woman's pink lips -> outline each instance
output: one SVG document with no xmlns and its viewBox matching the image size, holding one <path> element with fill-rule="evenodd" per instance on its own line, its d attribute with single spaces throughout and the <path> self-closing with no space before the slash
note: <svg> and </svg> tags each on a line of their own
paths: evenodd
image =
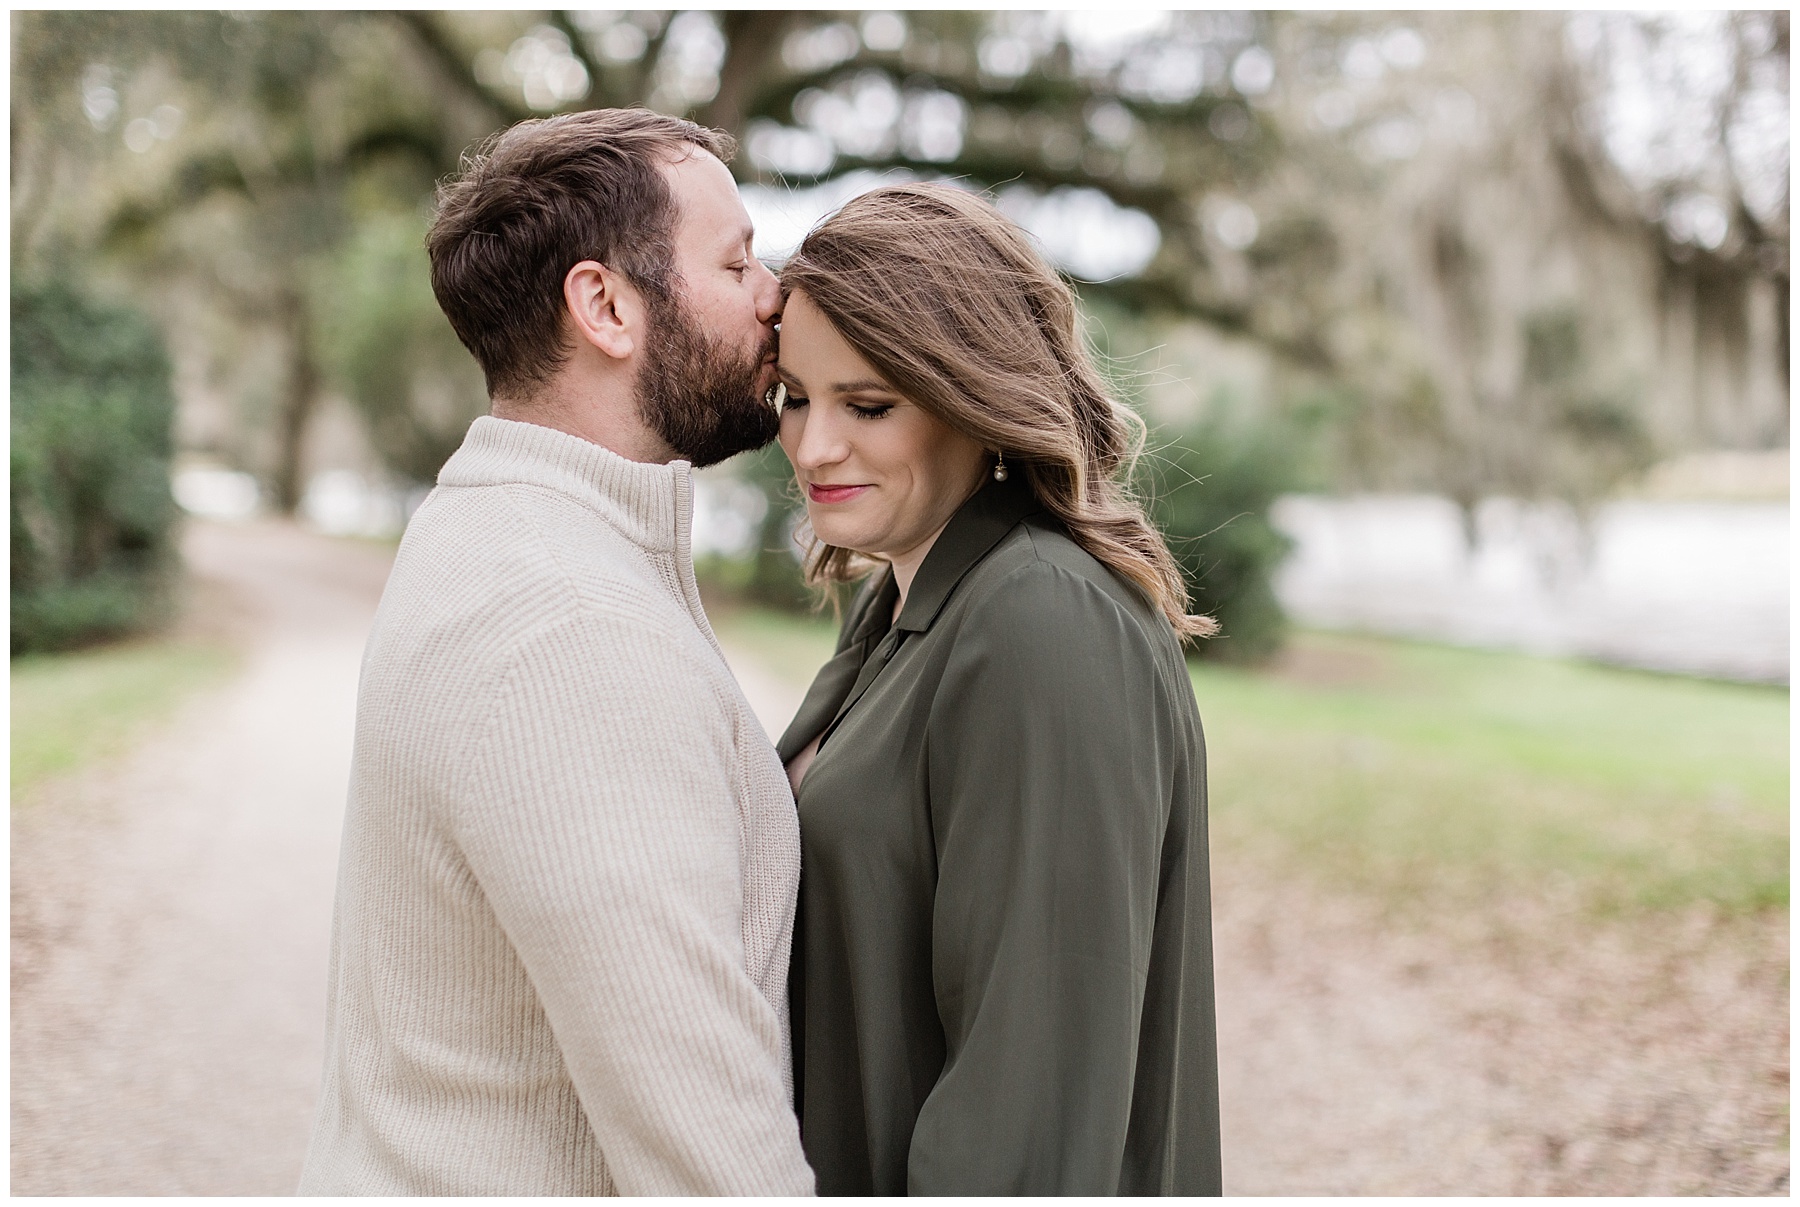
<svg viewBox="0 0 1800 1207">
<path fill-rule="evenodd" d="M 828 504 L 845 502 L 858 496 L 870 487 L 866 485 L 823 486 L 810 483 L 807 488 L 808 496 L 811 501 Z"/>
</svg>

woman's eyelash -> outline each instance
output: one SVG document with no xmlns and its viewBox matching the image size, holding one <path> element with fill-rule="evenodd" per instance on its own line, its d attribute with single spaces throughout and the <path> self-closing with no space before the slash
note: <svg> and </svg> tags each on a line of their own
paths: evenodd
<svg viewBox="0 0 1800 1207">
<path fill-rule="evenodd" d="M 775 394 L 775 400 L 778 407 L 784 411 L 791 408 L 803 408 L 809 405 L 809 399 L 795 393 L 784 384 L 778 384 Z M 846 403 L 849 410 L 859 419 L 875 420 L 885 417 L 893 408 L 893 404 L 878 404 L 868 405 L 852 403 Z"/>
</svg>

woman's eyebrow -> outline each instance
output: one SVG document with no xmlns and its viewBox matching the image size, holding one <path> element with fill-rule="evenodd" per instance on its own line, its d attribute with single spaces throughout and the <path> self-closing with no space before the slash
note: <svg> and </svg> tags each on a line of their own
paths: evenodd
<svg viewBox="0 0 1800 1207">
<path fill-rule="evenodd" d="M 849 381 L 834 383 L 829 387 L 829 392 L 835 395 L 863 394 L 874 393 L 897 396 L 898 392 L 886 383 L 878 379 L 856 379 Z M 804 389 L 804 385 L 796 374 L 778 360 L 776 365 L 777 375 L 785 383 Z"/>
<path fill-rule="evenodd" d="M 893 388 L 884 382 L 874 379 L 859 379 L 854 381 L 836 383 L 831 387 L 833 392 L 842 394 L 868 392 L 889 393 L 897 393 Z"/>
</svg>

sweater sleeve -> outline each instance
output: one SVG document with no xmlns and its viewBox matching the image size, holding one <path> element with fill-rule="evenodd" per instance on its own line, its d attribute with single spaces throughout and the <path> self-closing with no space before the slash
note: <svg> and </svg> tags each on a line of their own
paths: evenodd
<svg viewBox="0 0 1800 1207">
<path fill-rule="evenodd" d="M 930 807 L 939 863 L 932 922 L 932 978 L 947 1053 L 943 1070 L 919 1111 L 909 1153 L 908 1186 L 911 1194 L 1117 1194 L 1131 1109 L 1139 1022 L 1155 921 L 1161 842 L 1169 812 L 1163 789 L 1169 746 L 1152 650 L 1132 618 L 1097 586 L 1042 562 L 1013 574 L 965 620 L 933 704 L 928 733 Z"/>
<path fill-rule="evenodd" d="M 453 829 L 471 869 L 531 981 L 617 1187 L 623 1194 L 811 1194 L 814 1186 L 784 1085 L 781 1020 L 747 973 L 741 927 L 745 892 L 732 770 L 732 733 L 702 667 L 650 623 L 586 613 L 540 629 L 512 652 L 485 733 L 474 742 Z"/>
</svg>

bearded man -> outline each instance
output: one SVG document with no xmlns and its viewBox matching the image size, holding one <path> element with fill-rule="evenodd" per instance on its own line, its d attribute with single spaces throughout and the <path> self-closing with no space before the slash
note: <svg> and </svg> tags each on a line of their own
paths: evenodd
<svg viewBox="0 0 1800 1207">
<path fill-rule="evenodd" d="M 692 465 L 707 465 L 771 440 L 777 282 L 751 252 L 752 228 L 728 170 L 728 136 L 643 110 L 607 110 L 520 123 L 490 143 L 441 189 L 428 244 L 435 295 L 486 374 L 492 413 L 476 420 L 402 540 L 365 654 L 336 905 L 323 1094 L 300 1187 L 301 1194 L 811 1194 L 813 1186 L 793 1114 L 786 985 L 799 865 L 797 825 L 784 771 L 723 660 L 698 600 L 691 560 Z"/>
</svg>

